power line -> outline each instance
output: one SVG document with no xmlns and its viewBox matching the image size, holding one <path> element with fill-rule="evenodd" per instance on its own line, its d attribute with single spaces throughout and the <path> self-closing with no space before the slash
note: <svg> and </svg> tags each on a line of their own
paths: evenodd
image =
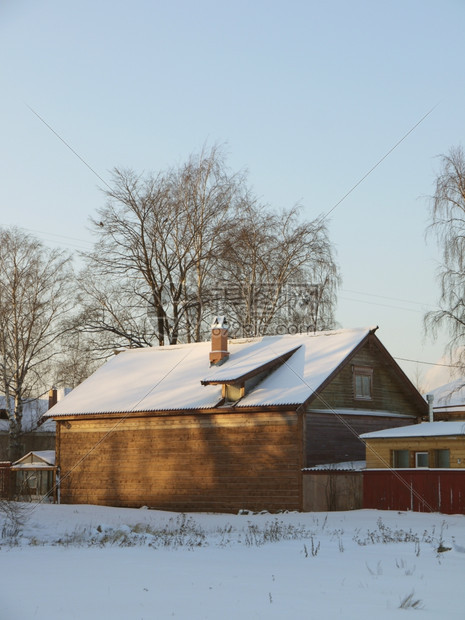
<svg viewBox="0 0 465 620">
<path fill-rule="evenodd" d="M 418 309 L 410 308 L 404 308 L 397 306 L 386 304 L 379 303 L 371 301 L 355 299 L 352 299 L 344 297 L 339 297 L 339 299 L 346 301 L 371 305 L 388 308 L 401 310 L 405 312 L 421 313 L 422 311 Z"/>
<path fill-rule="evenodd" d="M 92 241 L 88 241 L 81 239 L 77 238 L 50 232 L 51 231 L 43 231 L 31 229 L 27 229 L 23 227 L 22 227 L 24 230 L 40 234 L 48 235 L 53 237 L 54 236 L 58 238 L 67 239 L 67 240 L 76 241 L 80 243 L 84 243 L 86 244 L 93 245 Z"/>
<path fill-rule="evenodd" d="M 359 185 L 391 154 L 424 120 L 430 115 L 439 104 L 438 103 L 426 113 L 393 147 L 392 146 L 389 150 L 366 174 L 362 176 L 360 180 L 322 217 L 322 221 L 326 219 Z"/>
<path fill-rule="evenodd" d="M 423 307 L 427 306 L 436 307 L 432 305 L 424 302 L 415 301 L 401 298 L 397 298 L 389 296 L 382 295 L 364 292 L 362 291 L 356 291 L 348 289 L 341 289 L 343 291 L 354 294 L 380 298 L 381 299 L 386 299 L 392 301 L 397 301 L 410 304 L 418 305 Z"/>
<path fill-rule="evenodd" d="M 75 149 L 58 134 L 58 132 L 53 129 L 34 109 L 25 102 L 26 107 L 52 132 L 82 163 L 103 183 L 111 190 L 111 188 L 107 182 L 84 160 L 84 158 L 79 155 Z"/>
<path fill-rule="evenodd" d="M 455 364 L 450 364 L 429 362 L 417 360 L 407 359 L 409 358 L 393 357 L 396 360 L 415 363 L 420 364 L 435 366 L 453 368 L 463 368 L 459 365 Z"/>
</svg>

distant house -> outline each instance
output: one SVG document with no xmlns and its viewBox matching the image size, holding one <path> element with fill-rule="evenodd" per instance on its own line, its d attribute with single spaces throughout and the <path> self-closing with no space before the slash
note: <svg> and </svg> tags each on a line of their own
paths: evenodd
<svg viewBox="0 0 465 620">
<path fill-rule="evenodd" d="M 433 406 L 434 420 L 465 420 L 465 378 L 459 378 L 454 381 L 430 391 L 433 398 Z"/>
<path fill-rule="evenodd" d="M 370 328 L 233 340 L 228 340 L 227 325 L 222 317 L 218 317 L 212 328 L 211 342 L 121 351 L 43 416 L 57 422 L 57 465 L 61 471 L 61 498 L 64 503 L 89 503 L 119 506 L 149 506 L 166 510 L 235 512 L 242 508 L 257 510 L 303 510 L 308 503 L 302 470 L 315 464 L 364 459 L 364 446 L 358 437 L 360 433 L 414 423 L 427 413 L 427 404 Z"/>
<path fill-rule="evenodd" d="M 365 508 L 428 511 L 465 514 L 465 420 L 458 421 L 433 421 L 400 428 L 395 428 L 362 434 L 361 439 L 366 443 L 366 469 L 363 474 L 363 495 Z"/>
<path fill-rule="evenodd" d="M 56 403 L 59 398 L 63 397 L 70 390 L 54 390 L 50 391 L 49 397 L 28 400 L 23 403 L 23 414 L 22 423 L 23 433 L 21 438 L 23 454 L 35 450 L 54 450 L 55 446 L 55 422 L 51 419 L 46 420 L 42 417 L 47 410 Z M 9 423 L 5 398 L 4 396 L 0 396 L 0 461 L 8 461 L 9 455 Z"/>
</svg>

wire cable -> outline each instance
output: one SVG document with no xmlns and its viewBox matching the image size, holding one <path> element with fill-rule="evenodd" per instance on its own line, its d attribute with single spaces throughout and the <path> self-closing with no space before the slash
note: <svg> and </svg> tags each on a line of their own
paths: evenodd
<svg viewBox="0 0 465 620">
<path fill-rule="evenodd" d="M 439 106 L 439 102 L 429 110 L 414 126 L 410 128 L 408 132 L 403 135 L 401 139 L 397 141 L 378 162 L 365 174 L 359 180 L 327 213 L 323 215 L 321 221 L 323 221 L 346 199 L 368 176 L 391 154 L 413 131 Z"/>
<path fill-rule="evenodd" d="M 84 159 L 64 138 L 45 121 L 29 104 L 25 103 L 26 107 L 52 132 L 82 163 L 103 183 L 111 190 L 110 185 L 94 170 Z"/>
</svg>

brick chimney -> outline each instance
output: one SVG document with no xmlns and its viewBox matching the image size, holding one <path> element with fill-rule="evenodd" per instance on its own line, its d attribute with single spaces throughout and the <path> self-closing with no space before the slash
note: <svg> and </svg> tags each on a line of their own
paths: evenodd
<svg viewBox="0 0 465 620">
<path fill-rule="evenodd" d="M 54 406 L 57 402 L 58 398 L 57 397 L 57 389 L 52 387 L 49 391 L 48 396 L 48 409 L 49 409 Z"/>
<path fill-rule="evenodd" d="M 211 338 L 211 350 L 209 358 L 210 360 L 210 365 L 220 365 L 226 361 L 229 357 L 228 346 L 228 324 L 225 316 L 220 315 L 215 317 L 215 319 L 212 325 Z"/>
</svg>

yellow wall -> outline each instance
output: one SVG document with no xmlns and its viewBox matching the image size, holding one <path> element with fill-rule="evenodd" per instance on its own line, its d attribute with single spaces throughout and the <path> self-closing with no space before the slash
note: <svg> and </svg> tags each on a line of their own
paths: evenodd
<svg viewBox="0 0 465 620">
<path fill-rule="evenodd" d="M 441 449 L 450 449 L 450 468 L 465 468 L 465 437 L 461 436 L 449 437 L 425 438 L 403 438 L 369 439 L 365 441 L 366 445 L 366 469 L 384 468 L 393 467 L 392 454 L 393 450 L 408 450 L 411 452 L 410 459 L 410 466 L 415 468 L 415 460 L 413 456 L 415 452 L 430 452 Z M 431 455 L 429 463 L 433 462 Z"/>
</svg>

